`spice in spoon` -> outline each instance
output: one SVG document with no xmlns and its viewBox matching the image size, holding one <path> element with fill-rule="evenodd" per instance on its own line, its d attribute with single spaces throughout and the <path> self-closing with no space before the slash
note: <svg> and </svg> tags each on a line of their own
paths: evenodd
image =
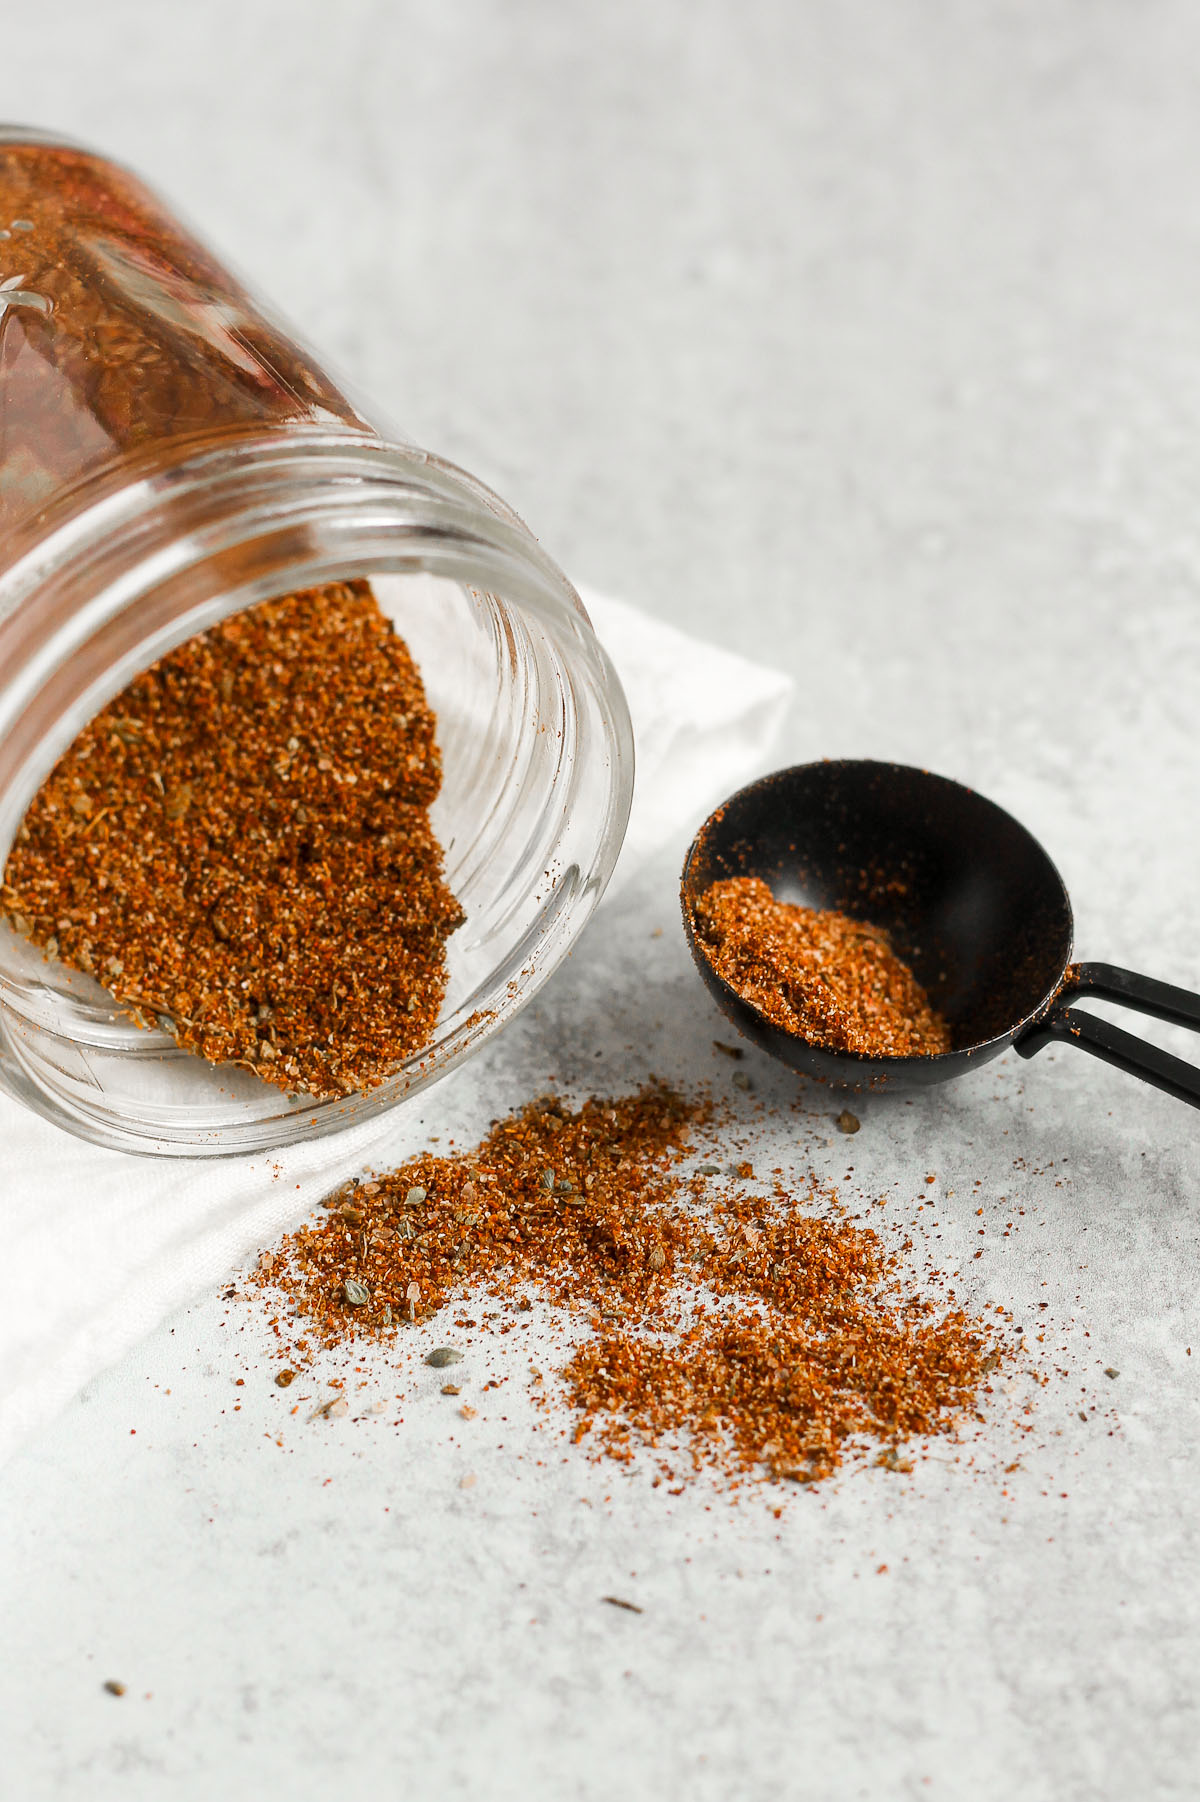
<svg viewBox="0 0 1200 1802">
<path fill-rule="evenodd" d="M 776 900 L 767 884 L 758 878 L 738 877 L 715 882 L 694 903 L 693 918 L 697 940 L 718 976 L 774 1026 L 824 1049 L 876 1057 L 929 1056 L 951 1049 L 950 1029 L 907 964 L 896 954 L 885 931 L 835 910 L 816 910 Z"/>
<path fill-rule="evenodd" d="M 428 814 L 442 780 L 434 720 L 414 661 L 364 581 L 300 591 L 256 606 L 190 640 L 143 673 L 80 734 L 32 801 L 4 871 L 0 905 L 14 928 L 63 962 L 94 977 L 142 1019 L 165 1025 L 181 1046 L 215 1063 L 240 1063 L 281 1088 L 325 1098 L 371 1088 L 431 1038 L 446 988 L 445 946 L 463 915 L 443 876 L 442 853 Z"/>
</svg>

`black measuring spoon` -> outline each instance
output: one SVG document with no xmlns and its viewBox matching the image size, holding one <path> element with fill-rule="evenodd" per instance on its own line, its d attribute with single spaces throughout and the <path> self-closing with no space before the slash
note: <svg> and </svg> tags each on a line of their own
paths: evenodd
<svg viewBox="0 0 1200 1802">
<path fill-rule="evenodd" d="M 951 1080 L 1012 1047 L 1027 1058 L 1054 1039 L 1076 1045 L 1194 1106 L 1200 1106 L 1200 1069 L 1069 1003 L 1088 994 L 1200 1032 L 1200 995 L 1111 965 L 1072 963 L 1073 918 L 1067 891 L 1051 859 L 1027 830 L 995 804 L 957 782 L 916 768 L 868 760 L 815 762 L 772 773 L 741 790 L 710 815 L 689 850 L 681 880 L 685 929 L 696 964 L 721 1008 L 747 1038 L 801 1073 L 860 1090 L 913 1089 Z M 712 967 L 694 929 L 694 904 L 712 882 L 739 875 L 764 879 L 779 900 L 814 908 L 835 908 L 883 928 L 950 1026 L 952 1050 L 937 1055 L 882 1058 L 827 1050 L 774 1026 L 724 982 Z"/>
</svg>

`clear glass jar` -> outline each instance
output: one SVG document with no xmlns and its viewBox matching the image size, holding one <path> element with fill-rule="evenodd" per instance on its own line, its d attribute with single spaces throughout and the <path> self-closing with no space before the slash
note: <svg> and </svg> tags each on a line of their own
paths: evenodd
<svg viewBox="0 0 1200 1802">
<path fill-rule="evenodd" d="M 566 953 L 605 887 L 623 837 L 633 788 L 632 734 L 621 688 L 574 590 L 514 513 L 470 475 L 370 424 L 293 341 L 131 175 L 87 151 L 16 128 L 0 128 L 0 867 L 38 787 L 87 721 L 153 661 L 235 611 L 297 589 L 363 576 L 413 652 L 438 719 L 445 778 L 431 815 L 466 922 L 449 941 L 447 993 L 433 1041 L 372 1093 L 329 1101 L 289 1097 L 247 1072 L 181 1051 L 167 1033 L 140 1029 L 94 979 L 58 963 L 0 924 L 0 1080 L 10 1092 L 73 1133 L 120 1150 L 182 1155 L 244 1153 L 328 1133 L 402 1102 L 478 1048 L 529 1000 Z"/>
</svg>

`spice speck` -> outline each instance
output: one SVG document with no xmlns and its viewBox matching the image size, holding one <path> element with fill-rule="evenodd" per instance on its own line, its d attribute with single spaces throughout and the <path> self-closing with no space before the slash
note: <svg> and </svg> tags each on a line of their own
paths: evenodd
<svg viewBox="0 0 1200 1802">
<path fill-rule="evenodd" d="M 317 1406 L 311 1413 L 308 1418 L 310 1422 L 320 1418 L 326 1419 L 344 1417 L 349 1411 L 349 1403 L 344 1395 L 336 1394 Z"/>
</svg>

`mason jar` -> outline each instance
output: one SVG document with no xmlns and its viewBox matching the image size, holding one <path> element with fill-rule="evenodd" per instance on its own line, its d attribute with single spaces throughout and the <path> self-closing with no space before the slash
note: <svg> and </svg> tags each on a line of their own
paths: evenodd
<svg viewBox="0 0 1200 1802">
<path fill-rule="evenodd" d="M 84 726 L 143 670 L 234 612 L 302 589 L 363 577 L 415 658 L 438 722 L 444 777 L 431 817 L 465 922 L 448 941 L 448 987 L 432 1039 L 372 1091 L 326 1100 L 284 1093 L 248 1070 L 205 1062 L 164 1031 L 137 1023 L 96 978 L 56 960 L 6 923 L 0 926 L 0 1083 L 51 1121 L 101 1145 L 156 1155 L 242 1154 L 329 1133 L 404 1102 L 487 1042 L 533 996 L 565 955 L 602 893 L 622 843 L 633 787 L 632 733 L 620 685 L 575 590 L 514 513 L 475 478 L 370 420 L 134 175 L 86 149 L 26 129 L 0 128 L 0 866 L 37 791 Z"/>
</svg>

